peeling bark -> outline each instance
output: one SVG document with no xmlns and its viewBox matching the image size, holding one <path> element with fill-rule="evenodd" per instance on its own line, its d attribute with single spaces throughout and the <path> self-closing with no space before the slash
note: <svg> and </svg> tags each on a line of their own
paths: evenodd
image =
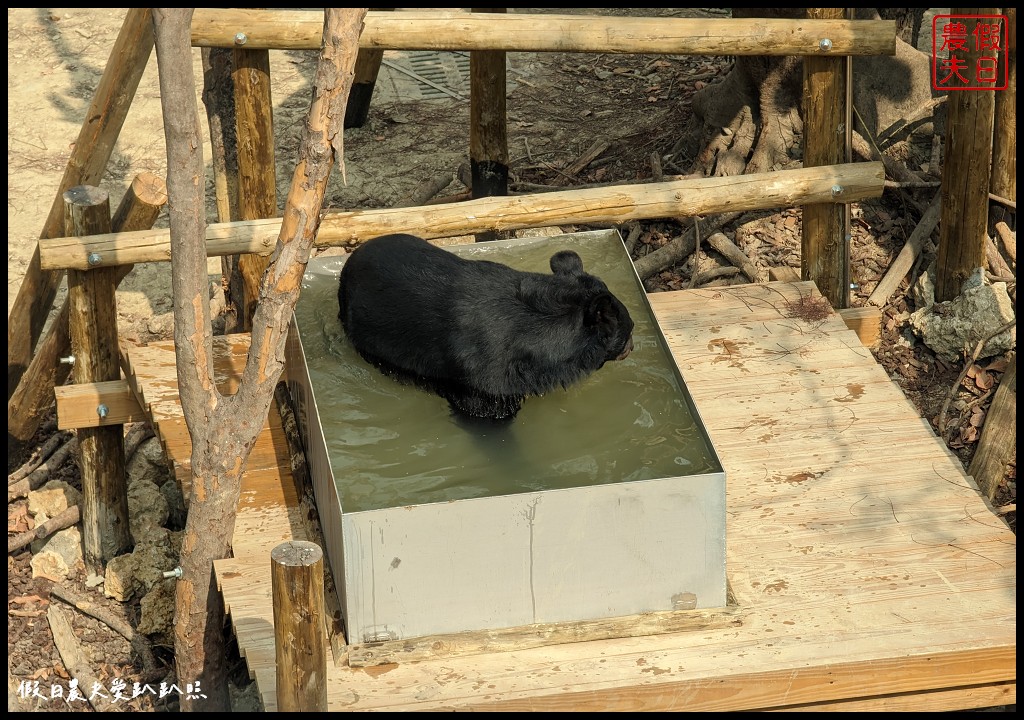
<svg viewBox="0 0 1024 720">
<path fill-rule="evenodd" d="M 181 554 L 182 575 L 176 590 L 175 649 L 179 685 L 199 683 L 199 692 L 181 697 L 183 710 L 228 710 L 223 641 L 224 609 L 213 578 L 213 560 L 229 556 L 243 468 L 269 410 L 284 364 L 284 347 L 290 315 L 299 296 L 300 284 L 318 226 L 328 179 L 335 161 L 341 159 L 344 110 L 353 79 L 359 39 L 367 9 L 326 9 L 323 46 L 314 84 L 314 94 L 277 244 L 260 289 L 260 299 L 254 315 L 250 353 L 236 395 L 223 397 L 214 385 L 211 321 L 206 279 L 204 176 L 195 82 L 191 69 L 190 26 L 192 9 L 153 9 L 167 150 L 176 351 L 179 392 L 192 442 L 192 494 Z"/>
</svg>

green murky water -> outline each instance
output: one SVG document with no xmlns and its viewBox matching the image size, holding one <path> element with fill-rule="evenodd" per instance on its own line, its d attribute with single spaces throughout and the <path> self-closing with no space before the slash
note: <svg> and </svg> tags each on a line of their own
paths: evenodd
<svg viewBox="0 0 1024 720">
<path fill-rule="evenodd" d="M 647 305 L 630 262 L 617 234 L 590 234 L 459 246 L 452 249 L 467 258 L 487 258 L 521 269 L 547 273 L 549 256 L 562 249 L 577 250 L 587 271 L 601 278 L 626 306 L 635 322 L 633 351 L 624 361 L 612 362 L 572 388 L 527 399 L 513 423 L 500 426 L 468 424 L 453 417 L 446 400 L 416 387 L 397 383 L 361 359 L 345 337 L 338 316 L 337 282 L 341 259 L 311 260 L 295 312 L 319 413 L 344 513 L 479 497 L 720 472 L 718 461 L 695 417 L 689 396 L 681 382 Z"/>
</svg>

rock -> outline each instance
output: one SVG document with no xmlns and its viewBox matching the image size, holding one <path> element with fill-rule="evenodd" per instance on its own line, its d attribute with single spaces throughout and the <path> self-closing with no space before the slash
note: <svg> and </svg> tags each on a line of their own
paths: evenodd
<svg viewBox="0 0 1024 720">
<path fill-rule="evenodd" d="M 114 558 L 107 563 L 104 581 L 104 595 L 120 602 L 130 600 L 139 589 L 139 584 L 135 578 L 133 554 L 125 554 Z"/>
<path fill-rule="evenodd" d="M 82 553 L 81 534 L 77 527 L 71 527 L 57 532 L 40 545 L 39 550 L 33 549 L 33 556 L 30 562 L 33 577 L 43 577 L 56 582 L 63 582 L 73 570 L 83 563 Z"/>
<path fill-rule="evenodd" d="M 129 485 L 128 494 L 129 522 L 132 535 L 138 543 L 138 538 L 146 535 L 149 528 L 162 528 L 170 516 L 170 510 L 167 500 L 157 485 L 148 479 L 138 479 Z"/>
<path fill-rule="evenodd" d="M 138 480 L 146 480 L 160 487 L 172 477 L 161 443 L 158 438 L 154 437 L 142 443 L 126 466 L 127 482 L 129 488 Z"/>
<path fill-rule="evenodd" d="M 132 553 L 116 557 L 107 564 L 104 588 L 105 595 L 120 601 L 128 600 L 137 593 L 146 593 L 163 580 L 163 572 L 170 570 L 177 566 L 180 549 L 180 536 L 163 528 L 147 526 L 141 535 L 136 536 L 136 546 Z"/>
<path fill-rule="evenodd" d="M 28 512 L 34 518 L 36 526 L 60 514 L 70 507 L 80 503 L 82 497 L 80 492 L 63 481 L 54 479 L 48 482 L 40 488 L 28 494 Z"/>
<path fill-rule="evenodd" d="M 934 304 L 911 315 L 910 324 L 925 344 L 944 360 L 953 361 L 973 352 L 978 342 L 1015 318 L 1012 303 L 1008 295 L 1006 283 L 999 282 L 991 285 L 972 286 L 952 301 Z M 984 348 L 980 357 L 988 357 L 1005 352 L 1015 346 L 1015 327 L 991 339 Z"/>
<path fill-rule="evenodd" d="M 140 607 L 141 614 L 137 628 L 138 632 L 148 635 L 158 635 L 163 638 L 171 639 L 172 635 L 175 606 L 175 597 L 174 582 L 167 580 L 153 587 L 141 600 Z"/>
</svg>

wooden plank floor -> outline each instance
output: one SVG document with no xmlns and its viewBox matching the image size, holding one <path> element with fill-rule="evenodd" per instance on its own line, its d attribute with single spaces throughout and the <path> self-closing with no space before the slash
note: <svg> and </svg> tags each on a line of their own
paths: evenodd
<svg viewBox="0 0 1024 720">
<path fill-rule="evenodd" d="M 981 498 L 972 479 L 810 283 L 771 284 L 653 294 L 649 299 L 724 465 L 728 481 L 727 570 L 739 622 L 687 632 L 564 644 L 363 668 L 328 663 L 330 710 L 737 710 L 742 709 L 943 710 L 1015 703 L 1016 671 L 1016 538 Z M 268 710 L 275 708 L 275 677 L 268 559 L 274 538 L 261 558 L 258 552 L 216 564 L 222 590 L 241 646 Z M 288 516 L 278 499 L 258 500 L 269 532 L 293 524 L 270 515 Z"/>
</svg>

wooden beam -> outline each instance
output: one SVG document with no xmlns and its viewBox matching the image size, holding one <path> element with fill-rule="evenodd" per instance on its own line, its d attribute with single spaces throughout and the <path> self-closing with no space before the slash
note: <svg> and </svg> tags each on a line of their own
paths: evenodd
<svg viewBox="0 0 1024 720">
<path fill-rule="evenodd" d="M 104 427 L 86 427 L 78 430 L 78 456 L 83 490 L 82 519 L 83 555 L 86 567 L 91 573 L 102 574 L 107 562 L 125 551 L 131 544 L 128 516 L 123 425 L 116 424 Z M 75 358 L 72 368 L 72 380 L 77 384 L 117 380 L 120 374 L 115 293 L 117 268 L 100 268 L 86 271 L 74 269 L 68 273 L 69 322 L 72 348 Z M 79 186 L 66 191 L 66 232 L 84 235 L 110 229 L 109 199 L 106 192 L 96 187 Z"/>
<path fill-rule="evenodd" d="M 383 59 L 384 50 L 377 48 L 361 48 L 358 53 L 354 73 L 353 84 L 345 110 L 344 129 L 363 127 L 366 121 L 380 66 Z M 378 8 L 377 11 L 391 11 L 395 8 Z"/>
<path fill-rule="evenodd" d="M 68 299 L 65 299 L 56 318 L 38 343 L 29 366 L 8 403 L 8 436 L 23 444 L 35 434 L 44 415 L 43 411 L 52 404 L 54 388 L 63 385 L 72 367 L 59 359 L 71 355 L 71 342 L 69 332 L 70 309 Z M 167 199 L 166 187 L 162 178 L 147 171 L 136 176 L 123 198 L 111 222 L 111 229 L 116 231 L 151 229 Z M 116 277 L 117 285 L 129 274 L 133 265 L 118 266 Z"/>
<path fill-rule="evenodd" d="M 1001 380 L 989 409 L 980 440 L 968 471 L 976 480 L 982 492 L 987 498 L 992 499 L 1005 475 L 1007 465 L 1015 457 L 1016 439 L 1016 358 L 1014 354 Z"/>
<path fill-rule="evenodd" d="M 668 218 L 736 211 L 759 210 L 832 200 L 831 187 L 838 183 L 844 187 L 844 200 L 853 201 L 881 196 L 884 185 L 883 164 L 875 162 L 790 170 L 729 177 L 703 178 L 480 199 L 419 207 L 332 212 L 325 214 L 315 245 L 351 247 L 379 235 L 398 232 L 417 233 L 429 239 L 474 234 L 483 230 L 509 230 L 565 224 L 612 223 L 617 225 L 630 220 Z M 67 237 L 39 242 L 43 268 L 87 268 L 89 253 L 96 253 L 96 267 L 170 260 L 170 241 L 168 229 L 82 238 Z M 248 252 L 270 254 L 276 245 L 281 219 L 270 219 L 207 226 L 207 255 L 218 256 Z"/>
<path fill-rule="evenodd" d="M 832 41 L 832 55 L 895 55 L 895 22 L 879 20 L 844 20 L 818 21 L 770 19 L 707 19 L 652 17 L 641 18 L 616 16 L 512 14 L 500 16 L 456 12 L 404 11 L 368 13 L 359 44 L 360 48 L 407 50 L 502 50 L 507 51 L 711 55 L 818 55 L 823 37 Z M 235 47 L 237 33 L 245 34 L 245 48 L 311 50 L 320 49 L 323 15 L 316 11 L 229 9 L 196 9 L 192 24 L 192 46 Z"/>
<path fill-rule="evenodd" d="M 1008 40 L 1006 47 L 1000 49 L 997 78 L 1002 79 L 1004 71 L 1008 79 L 1007 88 L 995 93 L 993 154 L 990 187 L 990 192 L 1013 201 L 1016 199 L 1016 8 L 1009 7 L 1001 9 L 1007 19 Z"/>
<path fill-rule="evenodd" d="M 988 216 L 988 190 L 990 181 L 995 100 L 993 91 L 966 90 L 950 92 L 942 170 L 940 236 L 935 266 L 935 302 L 951 301 L 961 294 L 963 284 L 977 268 L 985 266 L 984 244 L 987 232 Z M 970 69 L 976 67 L 984 51 L 975 49 L 975 43 L 967 43 L 967 49 L 958 55 Z M 989 15 L 997 13 L 995 8 L 967 9 L 952 8 L 954 15 Z M 969 39 L 982 20 L 967 18 L 963 22 Z"/>
<path fill-rule="evenodd" d="M 97 184 L 102 177 L 153 47 L 152 19 L 149 8 L 127 9 L 125 18 L 87 112 L 41 234 L 39 238 L 52 238 L 64 231 L 64 192 L 75 186 Z M 38 248 L 30 260 L 14 303 L 8 314 L 8 395 L 10 399 L 30 361 L 37 341 L 41 334 L 63 276 L 62 272 L 46 272 L 40 267 Z"/>
<path fill-rule="evenodd" d="M 470 53 L 470 157 L 472 198 L 508 195 L 508 156 L 506 102 L 506 52 L 499 50 L 477 50 Z M 494 231 L 486 231 L 476 236 L 477 242 L 498 239 Z M 474 13 L 506 13 L 506 8 L 474 9 Z"/>
<path fill-rule="evenodd" d="M 520 651 L 532 648 L 578 642 L 690 632 L 739 627 L 748 613 L 737 606 L 716 609 L 654 612 L 624 617 L 556 623 L 543 623 L 512 628 L 431 636 L 349 646 L 348 665 L 358 667 L 441 659 L 451 657 Z"/>
<path fill-rule="evenodd" d="M 880 308 L 872 305 L 839 309 L 837 311 L 844 321 L 848 328 L 856 332 L 862 344 L 869 348 L 877 347 L 880 340 L 880 324 L 881 312 Z"/>
<path fill-rule="evenodd" d="M 803 162 L 804 168 L 839 164 L 844 158 L 843 130 L 846 120 L 846 103 L 845 58 L 833 55 L 830 50 L 804 59 L 803 64 Z M 813 281 L 836 310 L 849 306 L 849 244 L 846 237 L 846 208 L 843 204 L 843 186 L 837 182 L 834 202 L 804 205 L 802 217 L 802 233 L 801 272 L 803 279 Z M 840 19 L 846 11 L 836 8 L 807 8 L 808 19 Z"/>
<path fill-rule="evenodd" d="M 237 123 L 238 203 L 239 220 L 253 220 L 277 216 L 276 179 L 269 52 L 265 50 L 237 49 L 233 51 L 233 84 L 235 92 L 235 112 Z M 259 295 L 259 285 L 269 261 L 267 256 L 244 254 L 237 259 L 242 281 L 242 296 L 231 298 L 238 303 L 240 330 L 250 330 L 251 320 Z"/>
<path fill-rule="evenodd" d="M 55 388 L 58 428 L 64 430 L 92 427 L 100 427 L 147 421 L 146 416 L 130 388 L 126 380 L 110 381 L 60 386 Z M 98 411 L 99 406 L 105 406 L 105 415 Z"/>
</svg>

